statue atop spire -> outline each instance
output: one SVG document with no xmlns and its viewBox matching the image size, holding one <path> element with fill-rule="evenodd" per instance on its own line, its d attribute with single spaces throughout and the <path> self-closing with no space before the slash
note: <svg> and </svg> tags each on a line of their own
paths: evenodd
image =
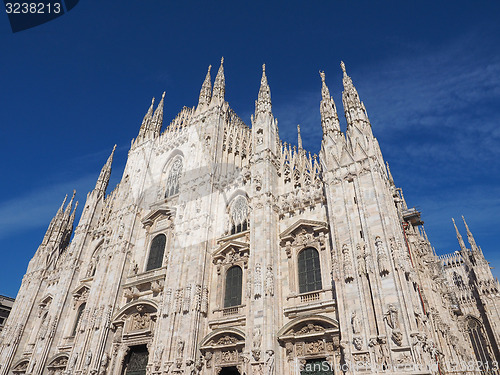
<svg viewBox="0 0 500 375">
<path fill-rule="evenodd" d="M 160 133 L 163 121 L 163 115 L 164 103 L 165 91 L 164 91 L 161 98 L 160 102 L 157 107 L 152 118 L 151 125 L 151 130 L 152 130 L 155 137 L 159 135 Z"/>
<path fill-rule="evenodd" d="M 211 76 L 211 65 L 209 65 L 207 73 L 204 81 L 201 88 L 199 98 L 198 108 L 201 108 L 203 106 L 208 106 L 210 103 L 212 95 Z"/>
<path fill-rule="evenodd" d="M 324 134 L 327 134 L 331 132 L 336 132 L 340 133 L 340 125 L 336 108 L 335 103 L 333 99 L 330 94 L 329 90 L 326 84 L 326 79 L 324 71 L 319 72 L 322 82 L 322 99 L 320 103 L 321 122 Z"/>
<path fill-rule="evenodd" d="M 262 66 L 262 74 L 261 83 L 256 104 L 255 114 L 255 118 L 258 118 L 260 114 L 264 114 L 271 115 L 272 106 L 271 101 L 271 96 L 266 74 L 265 69 L 265 63 Z"/>
<path fill-rule="evenodd" d="M 224 102 L 225 92 L 225 84 L 224 69 L 223 65 L 224 61 L 224 59 L 222 56 L 220 66 L 217 75 L 215 79 L 212 99 L 216 99 L 214 100 L 219 103 L 219 104 Z"/>
<path fill-rule="evenodd" d="M 95 189 L 103 194 L 105 194 L 109 181 L 111 172 L 111 167 L 115 150 L 116 148 L 116 144 L 115 144 L 111 153 L 107 160 L 106 164 L 103 167 L 97 180 Z"/>
</svg>

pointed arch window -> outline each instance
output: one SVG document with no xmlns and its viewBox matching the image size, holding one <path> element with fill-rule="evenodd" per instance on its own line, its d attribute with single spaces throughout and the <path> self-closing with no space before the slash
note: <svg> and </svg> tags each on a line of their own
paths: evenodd
<svg viewBox="0 0 500 375">
<path fill-rule="evenodd" d="M 167 179 L 166 185 L 165 198 L 173 196 L 179 193 L 179 180 L 182 173 L 183 167 L 183 161 L 181 157 L 176 157 L 171 166 Z"/>
<path fill-rule="evenodd" d="M 226 273 L 225 293 L 224 304 L 224 308 L 241 305 L 242 295 L 242 269 L 238 266 L 230 267 Z"/>
<path fill-rule="evenodd" d="M 456 286 L 460 287 L 464 285 L 463 279 L 461 275 L 460 275 L 456 272 L 454 272 L 453 275 L 453 281 Z"/>
<path fill-rule="evenodd" d="M 166 236 L 163 234 L 159 234 L 152 240 L 151 244 L 148 261 L 147 265 L 146 270 L 147 271 L 159 268 L 162 266 L 166 242 Z"/>
<path fill-rule="evenodd" d="M 82 303 L 79 307 L 77 313 L 74 325 L 71 336 L 73 337 L 75 336 L 81 319 L 86 305 L 86 303 Z"/>
<path fill-rule="evenodd" d="M 319 254 L 317 250 L 313 248 L 306 248 L 299 253 L 298 258 L 298 269 L 299 289 L 299 293 L 305 293 L 314 291 L 322 289 L 321 272 Z"/>
<path fill-rule="evenodd" d="M 230 209 L 231 223 L 231 234 L 234 234 L 242 232 L 248 229 L 248 204 L 246 198 L 242 196 L 238 196 L 233 202 Z"/>
<path fill-rule="evenodd" d="M 473 318 L 469 318 L 467 322 L 467 329 L 471 342 L 477 361 L 485 366 L 487 364 L 492 367 L 492 360 L 488 348 L 487 340 L 484 335 L 484 331 L 481 323 L 477 319 Z"/>
</svg>

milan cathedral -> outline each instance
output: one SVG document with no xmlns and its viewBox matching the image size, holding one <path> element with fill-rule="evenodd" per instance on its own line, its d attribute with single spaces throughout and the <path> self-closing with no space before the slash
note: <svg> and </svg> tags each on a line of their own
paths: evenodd
<svg viewBox="0 0 500 375">
<path fill-rule="evenodd" d="M 202 375 L 422 374 L 498 374 L 500 331 L 500 286 L 466 222 L 467 245 L 454 222 L 459 245 L 454 253 L 438 256 L 427 238 L 419 210 L 409 207 L 384 160 L 364 106 L 343 63 L 343 106 L 348 129 L 342 132 L 336 107 L 321 71 L 321 115 L 322 141 L 319 156 L 304 150 L 299 129 L 297 146 L 282 142 L 272 110 L 270 89 L 264 67 L 250 128 L 237 115 L 226 102 L 223 60 L 212 85 L 210 66 L 194 108 L 184 107 L 166 128 L 162 129 L 165 93 L 155 108 L 154 101 L 145 115 L 136 138 L 132 140 L 122 178 L 113 191 L 107 193 L 114 150 L 103 167 L 93 190 L 88 193 L 78 225 L 73 231 L 77 203 L 64 199 L 29 265 L 7 324 L 0 334 L 0 375 Z"/>
</svg>

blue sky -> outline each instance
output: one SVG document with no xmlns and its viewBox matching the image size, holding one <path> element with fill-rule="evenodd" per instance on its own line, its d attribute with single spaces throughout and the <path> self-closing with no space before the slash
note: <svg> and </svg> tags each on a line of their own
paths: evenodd
<svg viewBox="0 0 500 375">
<path fill-rule="evenodd" d="M 439 254 L 459 249 L 450 217 L 464 216 L 499 277 L 500 261 L 496 215 L 500 210 L 500 3 L 495 1 L 381 1 L 193 2 L 174 2 L 157 0 L 81 1 L 70 13 L 39 27 L 13 34 L 6 16 L 0 16 L 1 69 L 0 90 L 1 157 L 4 177 L 0 186 L 0 250 L 2 257 L 0 277 L 0 294 L 15 296 L 28 263 L 65 194 L 77 189 L 77 200 L 84 200 L 114 144 L 118 144 L 110 187 L 117 184 L 121 176 L 131 139 L 135 137 L 152 96 L 158 97 L 166 90 L 165 124 L 183 107 L 195 105 L 209 63 L 217 69 L 221 55 L 225 57 L 226 99 L 247 124 L 257 96 L 262 65 L 265 61 L 273 102 L 273 112 L 278 119 L 281 138 L 296 143 L 296 125 L 300 122 L 305 148 L 317 153 L 322 133 L 319 118 L 320 85 L 318 70 L 325 70 L 330 91 L 342 113 L 340 60 L 344 61 L 370 116 L 373 129 L 398 185 L 402 187 L 409 205 L 421 210 L 431 242 Z"/>
</svg>

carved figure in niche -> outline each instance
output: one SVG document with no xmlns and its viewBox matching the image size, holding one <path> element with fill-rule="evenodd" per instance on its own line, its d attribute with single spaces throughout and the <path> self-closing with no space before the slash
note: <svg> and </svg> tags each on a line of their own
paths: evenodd
<svg viewBox="0 0 500 375">
<path fill-rule="evenodd" d="M 141 330 L 149 328 L 149 324 L 151 320 L 150 315 L 148 314 L 143 314 L 137 313 L 133 315 L 131 329 L 134 330 Z"/>
<path fill-rule="evenodd" d="M 351 317 L 351 323 L 354 335 L 355 334 L 359 334 L 361 331 L 361 324 L 359 318 L 357 317 L 356 310 L 353 310 Z"/>
<path fill-rule="evenodd" d="M 180 339 L 178 339 L 177 348 L 177 356 L 178 358 L 182 358 L 185 344 L 184 340 Z"/>
<path fill-rule="evenodd" d="M 287 357 L 291 357 L 293 354 L 293 344 L 290 342 L 286 342 L 285 346 L 285 350 Z"/>
<path fill-rule="evenodd" d="M 266 361 L 267 375 L 274 375 L 275 363 L 274 365 L 275 360 L 274 355 L 274 351 L 272 350 L 268 350 L 266 351 L 267 357 Z"/>
<path fill-rule="evenodd" d="M 415 358 L 415 362 L 418 363 L 422 363 L 422 344 L 423 344 L 419 334 L 413 334 L 411 335 L 412 339 L 411 344 L 413 353 Z"/>
<path fill-rule="evenodd" d="M 262 281 L 261 266 L 258 262 L 255 267 L 254 289 L 254 298 L 257 299 L 261 297 L 262 293 Z"/>
<path fill-rule="evenodd" d="M 75 368 L 76 364 L 79 354 L 80 353 L 76 352 L 71 359 L 71 361 L 69 363 L 69 368 Z"/>
<path fill-rule="evenodd" d="M 273 266 L 269 265 L 267 266 L 266 283 L 266 295 L 273 296 L 274 296 L 274 277 L 272 267 Z"/>
<path fill-rule="evenodd" d="M 213 353 L 211 352 L 206 352 L 204 355 L 204 357 L 206 365 L 207 368 L 211 368 L 211 362 L 213 357 Z"/>
<path fill-rule="evenodd" d="M 356 350 L 361 350 L 363 345 L 363 340 L 361 336 L 355 336 L 353 339 L 353 343 Z"/>
<path fill-rule="evenodd" d="M 384 338 L 376 339 L 378 338 L 370 338 L 369 345 L 372 349 L 374 353 L 376 361 L 378 365 L 383 370 L 387 369 L 388 365 L 388 361 L 387 350 L 385 347 L 386 341 Z"/>
<path fill-rule="evenodd" d="M 348 248 L 347 244 L 344 244 L 342 248 L 343 257 L 344 261 L 344 277 L 346 282 L 352 281 L 353 279 L 353 275 L 352 264 L 349 252 L 349 248 Z"/>
<path fill-rule="evenodd" d="M 261 331 L 259 327 L 255 327 L 253 331 L 253 348 L 260 348 L 262 339 L 262 336 Z"/>
<path fill-rule="evenodd" d="M 107 368 L 109 364 L 109 359 L 110 361 L 109 355 L 106 353 L 104 353 L 102 358 L 100 362 L 99 371 L 99 375 L 105 375 L 106 373 Z"/>
<path fill-rule="evenodd" d="M 155 365 L 159 368 L 159 367 L 163 353 L 164 350 L 163 345 L 159 345 L 156 349 L 154 353 L 154 359 L 153 361 Z"/>
<path fill-rule="evenodd" d="M 397 307 L 392 304 L 389 304 L 388 309 L 388 310 L 384 315 L 384 320 L 386 321 L 388 325 L 391 329 L 395 329 L 399 328 L 399 324 L 398 311 Z"/>
<path fill-rule="evenodd" d="M 86 366 L 90 366 L 92 359 L 92 353 L 90 349 L 87 353 L 87 354 L 85 358 L 84 365 Z"/>
<path fill-rule="evenodd" d="M 254 364 L 253 366 L 252 364 L 253 370 L 253 374 L 256 375 L 263 375 L 263 365 L 261 364 Z"/>
<path fill-rule="evenodd" d="M 394 329 L 392 332 L 392 338 L 394 342 L 395 343 L 399 346 L 403 345 L 402 344 L 403 336 L 402 332 L 398 329 Z"/>
</svg>

